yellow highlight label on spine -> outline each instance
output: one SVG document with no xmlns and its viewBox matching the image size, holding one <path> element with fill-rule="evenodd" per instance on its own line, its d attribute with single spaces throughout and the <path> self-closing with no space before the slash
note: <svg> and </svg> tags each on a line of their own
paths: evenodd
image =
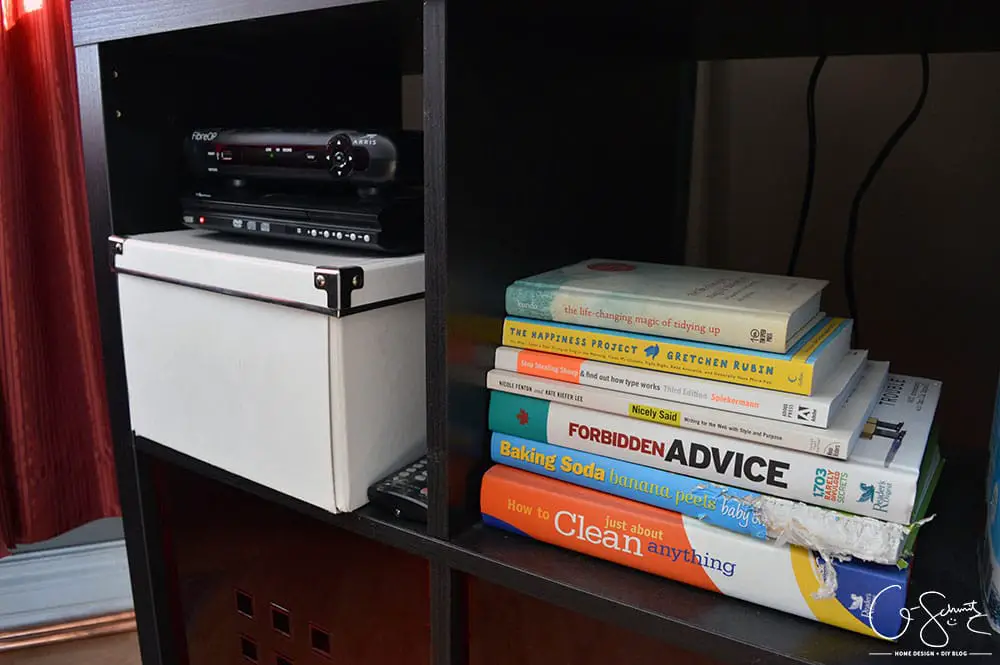
<svg viewBox="0 0 1000 665">
<path fill-rule="evenodd" d="M 633 418 L 679 427 L 681 426 L 681 412 L 635 403 L 629 403 L 629 416 Z"/>
<path fill-rule="evenodd" d="M 806 395 L 810 395 L 813 385 L 813 366 L 807 362 L 810 355 L 837 330 L 842 320 L 833 319 L 792 357 L 769 358 L 733 350 L 720 350 L 687 345 L 679 341 L 667 340 L 655 342 L 617 333 L 611 330 L 597 332 L 567 328 L 554 324 L 506 319 L 502 341 L 505 346 L 554 353 L 616 364 Z"/>
</svg>

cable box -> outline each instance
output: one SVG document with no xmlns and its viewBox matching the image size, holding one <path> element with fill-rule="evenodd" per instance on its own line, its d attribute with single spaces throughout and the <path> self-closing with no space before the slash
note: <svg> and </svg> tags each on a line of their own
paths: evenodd
<svg viewBox="0 0 1000 665">
<path fill-rule="evenodd" d="M 390 198 L 345 196 L 320 196 L 305 194 L 273 193 L 263 194 L 232 190 L 223 192 L 199 191 L 182 198 L 182 222 L 186 227 L 325 245 L 354 248 L 392 254 L 404 254 L 422 251 L 423 243 L 423 201 L 419 194 L 396 194 Z"/>
</svg>

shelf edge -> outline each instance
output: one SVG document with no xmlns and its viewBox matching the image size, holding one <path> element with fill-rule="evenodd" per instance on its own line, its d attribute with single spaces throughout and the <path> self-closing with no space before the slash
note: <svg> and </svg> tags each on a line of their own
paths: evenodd
<svg viewBox="0 0 1000 665">
<path fill-rule="evenodd" d="M 342 6 L 380 2 L 385 0 L 283 0 L 279 3 L 272 0 L 124 0 L 113 2 L 106 0 L 74 0 L 71 5 L 74 46 L 79 46 L 174 31 Z"/>
</svg>

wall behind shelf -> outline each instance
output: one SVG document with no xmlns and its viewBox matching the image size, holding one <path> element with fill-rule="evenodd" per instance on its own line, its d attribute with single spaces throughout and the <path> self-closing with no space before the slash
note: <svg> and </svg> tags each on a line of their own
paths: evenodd
<svg viewBox="0 0 1000 665">
<path fill-rule="evenodd" d="M 1000 303 L 1000 279 L 995 278 L 1000 254 L 1000 225 L 995 224 L 997 156 L 1000 152 L 1000 87 L 990 84 L 1000 76 L 1000 54 L 931 55 L 930 92 L 922 114 L 877 176 L 861 208 L 855 258 L 861 343 L 875 358 L 890 360 L 894 371 L 943 379 L 945 386 L 941 411 L 943 445 L 950 451 L 986 448 L 1000 357 L 991 322 Z M 692 211 L 689 245 L 690 261 L 718 267 L 773 272 L 786 270 L 803 190 L 807 149 L 805 99 L 813 58 L 711 62 L 701 68 Z M 830 314 L 847 315 L 841 265 L 848 212 L 857 187 L 881 146 L 910 110 L 920 91 L 920 64 L 917 55 L 836 57 L 827 61 L 817 89 L 818 147 L 816 180 L 809 224 L 799 261 L 799 274 L 830 279 L 823 306 Z"/>
</svg>

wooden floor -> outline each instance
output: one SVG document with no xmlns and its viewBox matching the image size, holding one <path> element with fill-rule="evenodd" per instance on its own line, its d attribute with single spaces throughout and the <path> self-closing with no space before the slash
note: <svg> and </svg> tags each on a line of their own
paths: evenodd
<svg viewBox="0 0 1000 665">
<path fill-rule="evenodd" d="M 76 640 L 50 646 L 22 649 L 0 653 L 0 665 L 141 665 L 136 632 L 129 632 L 104 637 Z"/>
</svg>

